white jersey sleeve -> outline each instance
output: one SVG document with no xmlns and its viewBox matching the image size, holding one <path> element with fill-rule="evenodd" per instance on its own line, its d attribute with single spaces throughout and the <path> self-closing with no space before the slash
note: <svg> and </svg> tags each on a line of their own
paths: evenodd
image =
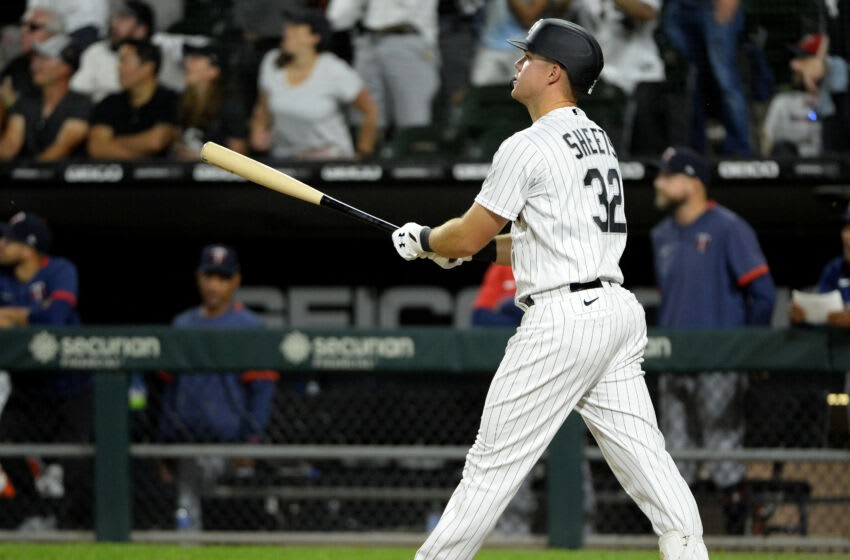
<svg viewBox="0 0 850 560">
<path fill-rule="evenodd" d="M 517 298 L 562 287 L 571 283 L 590 282 L 598 278 L 622 284 L 623 278 L 619 263 L 626 241 L 626 228 L 623 185 L 616 154 L 608 135 L 575 106 L 551 111 L 528 128 L 512 136 L 502 144 L 494 157 L 492 166 L 475 200 L 480 205 L 512 222 L 512 265 L 517 284 Z"/>
</svg>

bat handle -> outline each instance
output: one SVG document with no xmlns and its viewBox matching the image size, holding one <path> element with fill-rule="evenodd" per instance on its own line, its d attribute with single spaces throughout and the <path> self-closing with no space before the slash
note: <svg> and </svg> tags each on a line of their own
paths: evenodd
<svg viewBox="0 0 850 560">
<path fill-rule="evenodd" d="M 337 211 L 362 221 L 366 223 L 390 233 L 398 229 L 398 226 L 375 216 L 362 211 L 345 203 L 325 194 L 321 197 L 320 205 Z"/>
</svg>

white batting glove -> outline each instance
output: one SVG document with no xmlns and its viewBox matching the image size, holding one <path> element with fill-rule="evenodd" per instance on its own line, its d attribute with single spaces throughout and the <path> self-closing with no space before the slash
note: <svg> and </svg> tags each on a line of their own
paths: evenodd
<svg viewBox="0 0 850 560">
<path fill-rule="evenodd" d="M 444 269 L 450 269 L 459 266 L 465 262 L 471 260 L 471 257 L 455 258 L 450 258 L 441 256 L 434 253 L 430 253 L 428 258 L 433 261 L 439 266 Z"/>
<path fill-rule="evenodd" d="M 393 245 L 400 256 L 409 261 L 421 258 L 427 258 L 434 253 L 424 250 L 421 243 L 423 230 L 431 229 L 413 222 L 409 222 L 394 231 L 392 235 Z"/>
</svg>

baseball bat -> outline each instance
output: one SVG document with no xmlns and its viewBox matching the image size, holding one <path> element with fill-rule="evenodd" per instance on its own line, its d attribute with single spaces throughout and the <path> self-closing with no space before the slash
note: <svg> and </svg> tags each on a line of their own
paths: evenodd
<svg viewBox="0 0 850 560">
<path fill-rule="evenodd" d="M 331 209 L 391 233 L 396 230 L 398 226 L 338 200 L 280 171 L 251 158 L 213 142 L 206 142 L 200 152 L 201 159 L 205 162 L 244 178 L 254 183 L 309 203 Z"/>
</svg>

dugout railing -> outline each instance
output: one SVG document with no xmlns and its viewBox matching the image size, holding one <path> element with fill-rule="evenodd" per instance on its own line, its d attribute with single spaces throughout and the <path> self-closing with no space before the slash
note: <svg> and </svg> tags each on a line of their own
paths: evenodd
<svg viewBox="0 0 850 560">
<path fill-rule="evenodd" d="M 73 328 L 28 328 L 0 332 L 0 369 L 21 372 L 94 371 L 94 444 L 0 442 L 0 459 L 33 455 L 94 458 L 94 479 L 92 489 L 93 532 L 1 533 L 4 539 L 94 538 L 101 541 L 163 540 L 287 542 L 333 539 L 328 533 L 310 534 L 300 531 L 207 531 L 190 535 L 167 531 L 133 530 L 133 462 L 147 458 L 252 457 L 260 459 L 370 461 L 385 459 L 462 461 L 468 446 L 461 441 L 453 445 L 341 442 L 320 444 L 275 442 L 253 445 L 169 444 L 132 442 L 128 393 L 128 372 L 167 370 L 171 373 L 266 368 L 279 370 L 284 378 L 319 372 L 346 378 L 361 376 L 439 376 L 441 381 L 477 376 L 485 381 L 497 366 L 510 331 L 431 328 L 383 330 L 318 330 L 268 329 L 260 331 L 173 329 L 166 327 L 81 327 Z M 757 535 L 707 537 L 716 545 L 726 547 L 770 547 L 850 551 L 850 540 L 840 527 L 824 533 L 811 528 L 811 509 L 829 507 L 828 517 L 850 518 L 850 493 L 843 483 L 825 494 L 806 488 L 807 479 L 850 476 L 850 437 L 846 436 L 847 388 L 837 384 L 850 369 L 850 336 L 843 332 L 817 329 L 749 329 L 694 332 L 651 330 L 650 334 L 644 367 L 652 380 L 657 373 L 670 372 L 686 375 L 702 371 L 730 370 L 773 377 L 773 386 L 789 386 L 792 394 L 799 394 L 797 379 L 822 380 L 814 393 L 825 411 L 816 421 L 840 425 L 831 438 L 794 445 L 794 437 L 773 440 L 770 432 L 759 446 L 732 450 L 700 449 L 674 452 L 676 460 L 746 460 L 761 506 L 788 510 L 779 516 L 793 525 Z M 586 533 L 583 499 L 586 464 L 604 465 L 598 449 L 587 439 L 583 424 L 573 414 L 545 455 L 543 532 L 528 539 L 507 539 L 511 542 L 555 547 L 654 545 L 652 534 Z M 453 484 L 427 488 L 382 488 L 353 484 L 348 489 L 301 486 L 296 483 L 266 491 L 323 497 L 339 494 L 375 500 L 398 498 L 431 502 L 446 497 Z M 422 535 L 350 530 L 335 535 L 343 541 L 417 542 Z M 597 488 L 593 498 L 602 509 L 623 501 L 622 492 Z M 245 497 L 258 489 L 222 485 L 213 490 L 223 497 Z M 789 408 L 785 417 L 800 413 Z"/>
</svg>

